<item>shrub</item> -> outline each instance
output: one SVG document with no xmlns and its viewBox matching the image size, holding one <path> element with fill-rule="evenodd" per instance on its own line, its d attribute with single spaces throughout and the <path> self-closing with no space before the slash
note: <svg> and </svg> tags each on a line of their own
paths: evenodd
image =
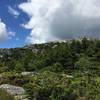
<svg viewBox="0 0 100 100">
<path fill-rule="evenodd" d="M 14 97 L 9 94 L 5 91 L 4 90 L 0 90 L 0 100 L 15 100 Z"/>
</svg>

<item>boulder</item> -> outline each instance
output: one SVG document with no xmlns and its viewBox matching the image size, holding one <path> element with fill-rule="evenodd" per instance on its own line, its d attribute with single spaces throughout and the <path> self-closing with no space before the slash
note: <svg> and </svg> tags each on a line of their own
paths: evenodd
<svg viewBox="0 0 100 100">
<path fill-rule="evenodd" d="M 25 93 L 25 90 L 21 87 L 11 85 L 7 84 L 2 84 L 1 86 L 0 84 L 0 89 L 2 89 L 6 91 L 10 94 L 14 96 L 17 95 L 21 95 Z"/>
</svg>

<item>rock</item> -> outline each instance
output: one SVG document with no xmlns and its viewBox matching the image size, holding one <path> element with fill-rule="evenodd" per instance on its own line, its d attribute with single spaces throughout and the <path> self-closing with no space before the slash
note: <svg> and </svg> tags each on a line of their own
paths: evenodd
<svg viewBox="0 0 100 100">
<path fill-rule="evenodd" d="M 3 58 L 3 55 L 0 55 L 0 58 Z"/>
<path fill-rule="evenodd" d="M 0 74 L 0 78 L 2 78 L 2 74 Z"/>
<path fill-rule="evenodd" d="M 38 73 L 34 72 L 22 72 L 21 75 L 23 76 L 32 75 L 36 75 Z"/>
<path fill-rule="evenodd" d="M 51 48 L 55 48 L 59 45 L 55 45 Z"/>
<path fill-rule="evenodd" d="M 1 86 L 0 84 L 0 89 L 2 89 L 6 91 L 10 94 L 14 96 L 17 95 L 21 95 L 25 93 L 25 90 L 21 87 L 11 85 L 7 84 L 2 84 Z"/>
<path fill-rule="evenodd" d="M 19 96 L 15 96 L 15 100 L 28 100 L 26 97 L 26 95 L 17 95 Z"/>
<path fill-rule="evenodd" d="M 75 78 L 71 75 L 62 74 L 62 76 L 69 78 Z"/>
<path fill-rule="evenodd" d="M 21 75 L 24 76 L 30 75 L 34 73 L 32 72 L 22 72 Z"/>
</svg>

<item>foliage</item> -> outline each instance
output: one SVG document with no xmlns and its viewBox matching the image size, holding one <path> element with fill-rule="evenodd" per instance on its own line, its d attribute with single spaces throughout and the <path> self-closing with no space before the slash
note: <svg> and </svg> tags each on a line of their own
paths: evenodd
<svg viewBox="0 0 100 100">
<path fill-rule="evenodd" d="M 83 57 L 79 59 L 80 60 L 75 63 L 75 68 L 80 70 L 85 71 L 91 68 L 92 65 L 90 61 L 88 61 L 90 60 L 85 57 Z"/>
<path fill-rule="evenodd" d="M 9 94 L 3 90 L 0 90 L 0 100 L 15 100 L 14 97 Z"/>
<path fill-rule="evenodd" d="M 1 54 L 0 61 L 0 84 L 6 83 L 24 87 L 26 89 L 29 99 L 32 100 L 33 98 L 39 100 L 83 100 L 99 100 L 100 96 L 100 40 L 95 39 L 95 40 L 84 38 L 83 39 L 77 40 L 71 40 L 64 42 L 54 42 L 42 44 L 27 45 L 27 46 L 21 48 L 5 49 L 0 49 L 0 56 Z M 30 72 L 34 72 L 34 74 L 32 75 L 28 75 L 24 76 L 20 73 L 26 71 Z"/>
</svg>

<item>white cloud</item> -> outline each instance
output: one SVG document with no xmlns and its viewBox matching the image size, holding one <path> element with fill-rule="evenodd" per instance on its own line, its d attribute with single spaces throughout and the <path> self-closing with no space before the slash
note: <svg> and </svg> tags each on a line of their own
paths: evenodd
<svg viewBox="0 0 100 100">
<path fill-rule="evenodd" d="M 1 22 L 1 19 L 0 21 L 0 40 L 3 40 L 7 38 L 8 36 L 5 23 Z"/>
<path fill-rule="evenodd" d="M 7 30 L 6 24 L 5 23 L 1 21 L 1 18 L 0 21 L 0 42 L 3 41 L 8 40 L 6 39 L 10 39 L 15 36 L 15 33 Z"/>
<path fill-rule="evenodd" d="M 39 43 L 48 41 L 58 39 L 64 39 L 78 37 L 84 36 L 95 37 L 100 37 L 100 0 L 28 0 L 28 1 L 23 3 L 19 5 L 19 8 L 28 15 L 30 19 L 26 24 L 22 24 L 23 27 L 27 29 L 32 29 L 31 33 L 30 34 L 27 38 L 27 41 L 30 43 Z"/>
<path fill-rule="evenodd" d="M 16 18 L 21 14 L 16 10 L 10 6 L 8 6 L 8 12 Z"/>
</svg>

